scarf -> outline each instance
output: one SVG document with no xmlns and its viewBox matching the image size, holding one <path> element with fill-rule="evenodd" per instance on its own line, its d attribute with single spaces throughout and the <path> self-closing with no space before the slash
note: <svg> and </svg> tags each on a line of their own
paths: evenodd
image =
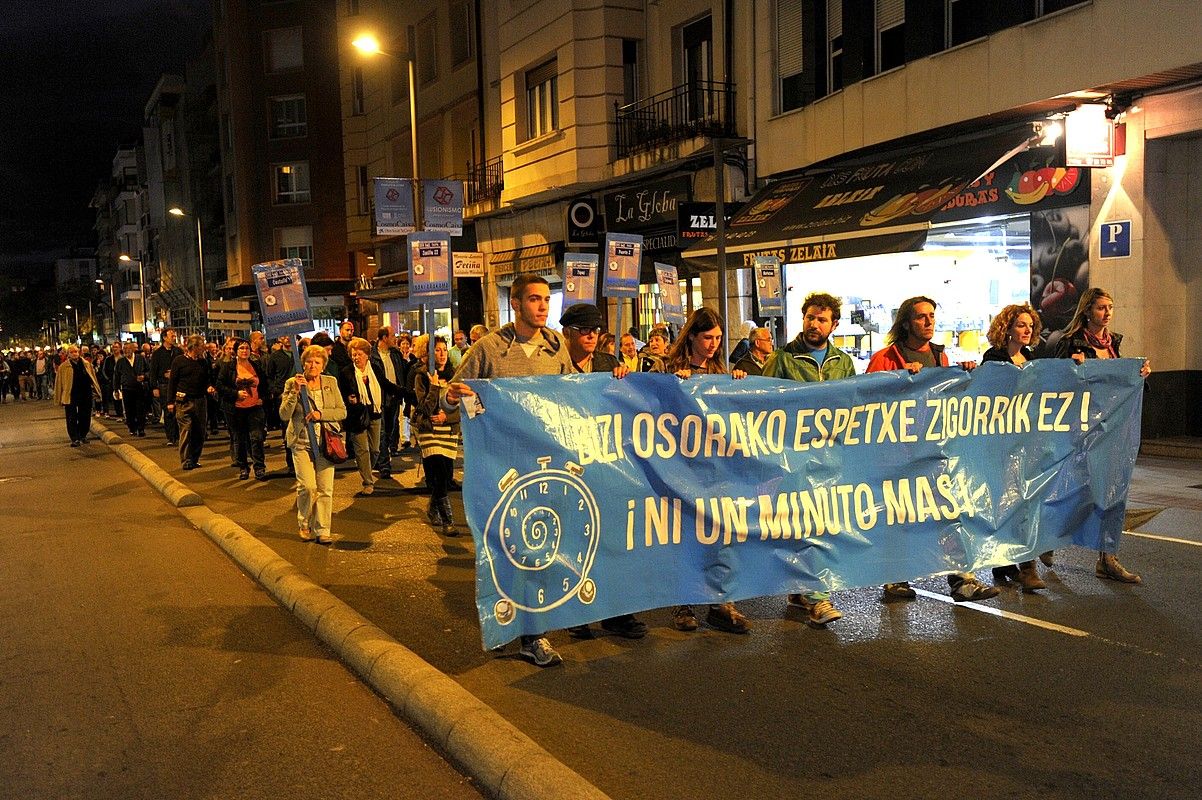
<svg viewBox="0 0 1202 800">
<path fill-rule="evenodd" d="M 1113 346 L 1112 337 L 1108 329 L 1103 329 L 1102 335 L 1098 336 L 1093 334 L 1086 328 L 1081 328 L 1087 342 L 1096 349 L 1105 349 L 1111 358 L 1117 358 L 1118 356 Z"/>
<path fill-rule="evenodd" d="M 381 411 L 382 394 L 380 385 L 369 362 L 365 370 L 361 372 L 355 367 L 356 378 L 360 392 L 360 401 L 369 406 L 370 413 L 377 414 Z"/>
</svg>

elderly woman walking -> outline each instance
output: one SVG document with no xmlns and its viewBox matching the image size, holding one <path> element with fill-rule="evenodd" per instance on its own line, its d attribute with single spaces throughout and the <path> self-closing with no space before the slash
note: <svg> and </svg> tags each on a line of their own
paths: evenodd
<svg viewBox="0 0 1202 800">
<path fill-rule="evenodd" d="M 333 501 L 334 465 L 323 456 L 317 438 L 322 424 L 337 425 L 346 418 L 346 409 L 335 377 L 323 374 L 328 358 L 325 348 L 321 346 L 309 346 L 302 353 L 302 373 L 286 380 L 281 399 L 280 418 L 287 421 L 285 443 L 292 450 L 297 480 L 297 506 L 298 532 L 301 540 L 332 544 L 331 522 Z"/>
</svg>

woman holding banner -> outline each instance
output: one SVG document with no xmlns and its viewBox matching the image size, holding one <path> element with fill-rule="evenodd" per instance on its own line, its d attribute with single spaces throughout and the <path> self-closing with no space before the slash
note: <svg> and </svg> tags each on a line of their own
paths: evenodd
<svg viewBox="0 0 1202 800">
<path fill-rule="evenodd" d="M 311 440 L 311 433 L 320 434 L 320 424 L 336 424 L 346 419 L 346 409 L 335 377 L 323 374 L 328 358 L 325 347 L 313 344 L 302 352 L 302 373 L 286 380 L 281 398 L 280 417 L 287 422 L 284 442 L 293 452 L 297 483 L 298 535 L 305 541 L 317 540 L 321 544 L 332 544 L 331 524 L 334 477 L 334 465 L 323 457 L 318 443 Z"/>
<path fill-rule="evenodd" d="M 722 356 L 723 318 L 715 311 L 704 306 L 694 310 L 687 320 L 678 338 L 666 357 L 664 371 L 672 373 L 683 380 L 695 374 L 726 374 L 727 370 Z M 735 607 L 732 602 L 710 605 L 706 618 L 707 625 L 722 631 L 741 634 L 750 632 L 750 622 Z M 698 621 L 691 606 L 683 605 L 676 608 L 673 615 L 673 623 L 676 630 L 689 631 L 698 629 Z M 729 374 L 736 379 L 746 378 L 746 372 L 735 370 Z"/>
<path fill-rule="evenodd" d="M 1060 358 L 1071 358 L 1079 364 L 1088 359 L 1099 358 L 1120 358 L 1120 348 L 1123 336 L 1110 330 L 1114 309 L 1113 297 L 1103 289 L 1095 287 L 1084 292 L 1081 296 L 1073 317 L 1057 344 L 1056 356 Z M 1125 583 L 1138 584 L 1143 582 L 1141 576 L 1126 569 L 1112 553 L 1100 552 L 1095 569 L 1097 577 Z M 1142 377 L 1147 378 L 1151 371 L 1149 363 L 1144 359 L 1140 372 Z M 1051 566 L 1053 554 L 1050 550 L 1039 557 L 1046 565 Z"/>
<path fill-rule="evenodd" d="M 1036 357 L 1030 346 L 1032 342 L 1038 342 L 1042 325 L 1038 313 L 1028 304 L 1013 304 L 1005 307 L 994 317 L 987 335 L 992 347 L 983 354 L 982 361 L 994 361 L 1010 363 L 1020 368 Z M 1013 580 L 1019 583 L 1023 591 L 1029 593 L 1046 588 L 1046 584 L 1040 579 L 1034 558 L 1019 564 L 993 568 L 992 572 L 995 585 Z"/>
</svg>

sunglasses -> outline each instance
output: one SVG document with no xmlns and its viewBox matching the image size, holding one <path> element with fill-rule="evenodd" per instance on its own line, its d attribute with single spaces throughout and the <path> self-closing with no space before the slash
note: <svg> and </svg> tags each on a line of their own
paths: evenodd
<svg viewBox="0 0 1202 800">
<path fill-rule="evenodd" d="M 600 334 L 604 328 L 600 327 L 591 327 L 569 326 L 565 326 L 575 330 L 582 335 L 596 334 Z"/>
</svg>

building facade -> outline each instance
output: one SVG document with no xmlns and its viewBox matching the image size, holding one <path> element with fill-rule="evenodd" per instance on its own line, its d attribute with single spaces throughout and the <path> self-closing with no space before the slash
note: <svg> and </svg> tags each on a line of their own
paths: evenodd
<svg viewBox="0 0 1202 800">
<path fill-rule="evenodd" d="M 214 39 L 221 173 L 223 192 L 226 276 L 214 289 L 224 298 L 253 299 L 252 265 L 270 260 L 295 257 L 303 261 L 315 316 L 337 320 L 344 315 L 345 297 L 354 285 L 355 272 L 347 255 L 336 14 L 336 0 L 299 0 L 285 3 L 256 0 L 225 0 L 214 3 Z"/>
</svg>

